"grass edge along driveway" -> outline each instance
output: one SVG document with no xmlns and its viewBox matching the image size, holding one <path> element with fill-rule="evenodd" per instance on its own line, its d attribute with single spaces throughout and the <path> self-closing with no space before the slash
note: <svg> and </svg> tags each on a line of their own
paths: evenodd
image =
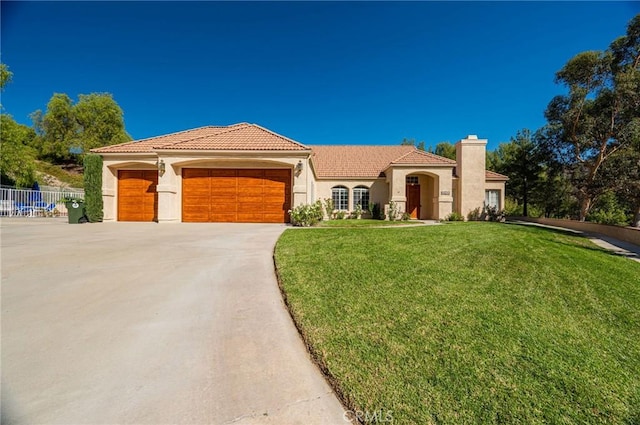
<svg viewBox="0 0 640 425">
<path fill-rule="evenodd" d="M 394 424 L 431 423 L 627 423 L 640 423 L 640 268 L 640 264 L 610 254 L 581 237 L 547 229 L 492 223 L 457 223 L 440 226 L 374 229 L 287 230 L 276 244 L 275 259 L 282 289 L 293 317 L 313 355 L 349 408 L 367 414 L 372 423 L 391 419 Z"/>
</svg>

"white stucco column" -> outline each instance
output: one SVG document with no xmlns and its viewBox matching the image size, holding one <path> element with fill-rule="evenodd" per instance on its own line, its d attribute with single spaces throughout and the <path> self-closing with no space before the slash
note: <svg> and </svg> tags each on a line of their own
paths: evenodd
<svg viewBox="0 0 640 425">
<path fill-rule="evenodd" d="M 103 159 L 102 178 L 102 187 L 103 209 L 103 221 L 115 221 L 117 218 L 116 192 L 117 186 L 117 172 L 109 167 Z"/>
<path fill-rule="evenodd" d="M 172 165 L 171 161 L 162 159 L 165 163 L 165 171 L 163 175 L 159 174 L 158 179 L 157 191 L 158 197 L 158 223 L 175 222 L 179 221 L 178 209 L 177 208 L 181 203 L 178 197 L 178 192 L 177 188 L 178 184 L 178 180 L 176 170 Z"/>
<path fill-rule="evenodd" d="M 294 164 L 292 171 L 293 179 L 292 197 L 291 208 L 304 204 L 308 204 L 314 201 L 310 199 L 309 192 L 310 178 L 311 170 L 310 170 L 308 158 L 300 159 Z M 301 164 L 302 169 L 298 169 L 298 164 Z"/>
<path fill-rule="evenodd" d="M 390 168 L 386 170 L 387 178 L 389 185 L 389 201 L 395 203 L 400 214 L 400 215 L 406 211 L 406 179 L 407 171 L 399 168 Z M 385 213 L 388 218 L 389 204 L 385 204 Z"/>
<path fill-rule="evenodd" d="M 438 173 L 438 183 L 437 192 L 434 200 L 434 204 L 437 209 L 437 213 L 436 218 L 440 220 L 445 218 L 452 212 L 453 200 L 451 169 L 444 169 Z"/>
</svg>

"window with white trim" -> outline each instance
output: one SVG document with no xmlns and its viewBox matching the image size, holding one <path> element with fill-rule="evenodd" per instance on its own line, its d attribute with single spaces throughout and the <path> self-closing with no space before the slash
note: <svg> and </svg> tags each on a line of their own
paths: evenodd
<svg viewBox="0 0 640 425">
<path fill-rule="evenodd" d="M 495 207 L 495 208 L 500 209 L 500 191 L 498 190 L 486 190 L 485 193 L 485 204 L 486 206 Z"/>
<path fill-rule="evenodd" d="M 332 188 L 332 198 L 335 210 L 339 210 L 348 211 L 348 189 L 343 186 L 337 186 Z"/>
<path fill-rule="evenodd" d="M 364 212 L 369 209 L 369 188 L 362 186 L 358 186 L 353 189 L 353 198 L 354 210 L 359 204 Z"/>
</svg>

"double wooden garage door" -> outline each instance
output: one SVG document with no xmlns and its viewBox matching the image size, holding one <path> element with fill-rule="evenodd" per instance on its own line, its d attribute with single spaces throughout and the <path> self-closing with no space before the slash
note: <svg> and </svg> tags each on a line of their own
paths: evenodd
<svg viewBox="0 0 640 425">
<path fill-rule="evenodd" d="M 205 169 L 185 168 L 182 173 L 182 221 L 187 222 L 262 222 L 281 223 L 290 221 L 288 212 L 291 204 L 291 170 L 287 169 Z"/>
</svg>

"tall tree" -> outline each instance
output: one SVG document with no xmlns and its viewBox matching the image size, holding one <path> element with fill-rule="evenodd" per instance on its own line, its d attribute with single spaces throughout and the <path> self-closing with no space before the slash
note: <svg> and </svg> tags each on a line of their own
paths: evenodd
<svg viewBox="0 0 640 425">
<path fill-rule="evenodd" d="M 125 142 L 131 140 L 124 127 L 123 111 L 109 93 L 94 93 L 87 95 L 80 95 L 78 102 L 74 105 L 68 95 L 55 93 L 50 100 L 44 113 L 39 110 L 34 112 L 31 116 L 38 136 L 35 142 L 38 150 L 42 156 L 58 162 L 73 160 L 81 164 L 83 154 L 93 148 Z M 75 156 L 76 152 L 82 154 Z"/>
<path fill-rule="evenodd" d="M 528 207 L 532 191 L 536 190 L 540 181 L 540 175 L 542 171 L 542 158 L 536 144 L 533 142 L 531 133 L 527 128 L 517 132 L 516 137 L 512 137 L 510 143 L 501 143 L 496 150 L 495 154 L 497 158 L 496 171 L 509 177 L 507 184 L 507 193 L 522 202 L 523 208 L 523 215 L 528 217 Z"/>
<path fill-rule="evenodd" d="M 623 150 L 640 140 L 640 15 L 636 15 L 629 24 L 626 35 L 614 41 L 606 51 L 591 51 L 580 53 L 570 60 L 556 75 L 556 81 L 568 87 L 568 94 L 557 96 L 550 102 L 545 113 L 548 123 L 541 133 L 541 142 L 552 151 L 556 160 L 563 164 L 574 188 L 575 194 L 580 203 L 579 219 L 584 220 L 595 200 L 613 186 L 614 182 L 604 180 L 603 167 L 616 152 Z"/>
<path fill-rule="evenodd" d="M 16 185 L 23 187 L 28 187 L 32 185 L 35 180 L 35 164 L 34 160 L 35 152 L 28 146 L 36 134 L 28 127 L 17 123 L 11 116 L 4 113 L 0 113 L 0 181 L 5 184 Z M 13 75 L 6 64 L 0 64 L 0 91 L 3 91 L 6 86 L 11 80 Z"/>
<path fill-rule="evenodd" d="M 4 184 L 15 185 L 21 187 L 30 187 L 35 181 L 35 152 L 32 148 L 28 146 L 30 142 L 35 136 L 33 130 L 27 126 L 19 124 L 9 115 L 3 113 L 0 116 L 0 180 Z"/>
<path fill-rule="evenodd" d="M 79 132 L 79 128 L 74 115 L 72 99 L 66 94 L 55 93 L 47 104 L 47 109 L 44 115 L 40 109 L 31 114 L 35 130 L 38 136 L 34 141 L 35 146 L 41 157 L 54 160 L 60 162 L 71 159 L 71 154 L 68 149 L 75 141 Z"/>
</svg>

